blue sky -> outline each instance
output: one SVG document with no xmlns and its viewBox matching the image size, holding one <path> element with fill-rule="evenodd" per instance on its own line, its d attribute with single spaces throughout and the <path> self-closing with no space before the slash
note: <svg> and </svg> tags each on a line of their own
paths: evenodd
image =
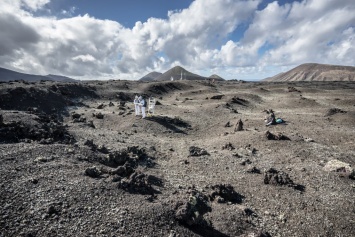
<svg viewBox="0 0 355 237">
<path fill-rule="evenodd" d="M 354 66 L 355 44 L 355 0 L 303 0 L 295 1 L 229 0 L 100 0 L 2 0 L 0 15 L 0 67 L 33 74 L 58 74 L 80 79 L 122 79 L 135 80 L 153 71 L 164 72 L 174 66 L 179 65 L 192 72 L 206 76 L 217 74 L 226 79 L 259 80 L 283 72 L 301 64 L 310 62 Z"/>
<path fill-rule="evenodd" d="M 168 11 L 187 8 L 192 2 L 192 0 L 179 0 L 175 1 L 159 0 L 105 0 L 101 1 L 95 0 L 64 0 L 60 1 L 53 1 L 53 7 L 59 12 L 66 8 L 68 12 L 73 7 L 75 7 L 75 14 L 88 14 L 93 17 L 100 19 L 110 19 L 118 22 L 126 27 L 132 28 L 137 21 L 145 22 L 147 19 L 152 17 L 157 18 L 167 18 Z"/>
</svg>

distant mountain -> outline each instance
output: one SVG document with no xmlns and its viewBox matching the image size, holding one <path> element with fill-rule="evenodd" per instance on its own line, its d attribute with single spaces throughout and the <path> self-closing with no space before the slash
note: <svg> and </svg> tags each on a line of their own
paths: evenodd
<svg viewBox="0 0 355 237">
<path fill-rule="evenodd" d="M 175 66 L 161 75 L 154 80 L 157 81 L 166 81 L 171 80 L 172 77 L 175 80 L 181 80 L 179 79 L 186 80 L 203 80 L 206 78 L 195 74 L 194 74 L 179 66 Z"/>
<path fill-rule="evenodd" d="M 220 81 L 221 81 L 225 80 L 221 77 L 215 74 L 212 75 L 207 78 L 214 79 Z"/>
<path fill-rule="evenodd" d="M 77 80 L 75 80 L 67 77 L 55 75 L 46 75 L 48 76 L 39 75 L 27 74 L 18 72 L 3 68 L 0 68 L 0 81 L 13 81 L 18 80 L 31 81 L 33 82 L 43 80 L 62 81 L 71 81 L 73 82 Z"/>
<path fill-rule="evenodd" d="M 149 73 L 143 77 L 138 80 L 140 81 L 152 81 L 162 75 L 162 73 L 156 72 L 152 72 L 150 73 Z"/>
<path fill-rule="evenodd" d="M 307 63 L 308 64 L 303 64 L 295 68 L 284 73 L 281 73 L 269 78 L 264 79 L 263 81 L 320 81 L 355 81 L 355 67 L 348 66 L 330 65 L 323 64 Z"/>
<path fill-rule="evenodd" d="M 77 80 L 64 76 L 56 75 L 48 74 L 50 75 L 45 76 L 55 81 L 68 82 L 77 82 Z"/>
</svg>

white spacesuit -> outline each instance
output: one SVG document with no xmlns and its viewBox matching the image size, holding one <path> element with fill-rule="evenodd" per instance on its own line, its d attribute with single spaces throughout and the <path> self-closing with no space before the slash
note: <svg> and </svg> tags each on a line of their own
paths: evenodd
<svg viewBox="0 0 355 237">
<path fill-rule="evenodd" d="M 135 115 L 138 116 L 139 116 L 141 112 L 140 111 L 140 107 L 139 98 L 136 94 L 134 101 L 135 111 Z"/>
<path fill-rule="evenodd" d="M 145 99 L 141 96 L 139 98 L 139 102 L 142 114 L 142 118 L 145 118 L 146 116 L 146 106 L 147 104 Z"/>
</svg>

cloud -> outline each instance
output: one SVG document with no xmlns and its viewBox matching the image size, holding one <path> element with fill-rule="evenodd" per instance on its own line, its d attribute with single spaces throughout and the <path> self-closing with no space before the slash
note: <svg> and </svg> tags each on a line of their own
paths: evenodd
<svg viewBox="0 0 355 237">
<path fill-rule="evenodd" d="M 270 3 L 266 8 L 259 12 L 257 12 L 253 22 L 245 34 L 244 42 L 246 46 L 249 42 L 253 42 L 258 50 L 262 49 L 266 45 L 272 46 L 261 57 L 258 64 L 265 65 L 295 65 L 308 62 L 343 64 L 354 65 L 354 60 L 347 51 L 353 51 L 354 47 L 342 47 L 339 45 L 348 45 L 354 41 L 354 30 L 355 16 L 353 13 L 355 10 L 355 5 L 353 1 L 313 1 L 296 2 L 282 6 L 276 2 Z M 339 49 L 344 50 L 341 57 L 335 58 L 331 56 Z M 258 40 L 251 40 L 256 37 Z"/>
<path fill-rule="evenodd" d="M 21 50 L 25 50 L 31 47 L 35 44 L 39 42 L 40 36 L 35 29 L 24 22 L 18 17 L 7 13 L 2 13 L 4 14 L 0 14 L 0 56 L 9 55 L 15 55 L 17 51 Z"/>
<path fill-rule="evenodd" d="M 0 16 L 0 66 L 39 74 L 58 74 L 86 79 L 111 78 L 136 79 L 151 71 L 164 71 L 176 65 L 181 65 L 193 72 L 202 71 L 208 76 L 213 73 L 229 78 L 264 78 L 294 65 L 309 62 L 350 65 L 354 65 L 355 26 L 355 3 L 351 0 L 329 1 L 311 0 L 282 4 L 277 1 L 270 2 L 260 9 L 262 1 L 228 0 L 221 1 L 209 0 L 194 0 L 187 9 L 167 12 L 167 19 L 150 18 L 145 22 L 137 22 L 133 28 L 125 28 L 117 21 L 96 19 L 87 14 L 73 16 L 77 10 L 73 5 L 68 12 L 52 13 L 65 18 L 39 15 L 40 11 L 50 12 L 49 5 L 50 0 L 3 0 Z"/>
</svg>

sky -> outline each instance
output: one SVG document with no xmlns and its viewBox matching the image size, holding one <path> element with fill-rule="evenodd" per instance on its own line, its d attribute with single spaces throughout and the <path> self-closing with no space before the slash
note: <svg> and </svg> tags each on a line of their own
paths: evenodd
<svg viewBox="0 0 355 237">
<path fill-rule="evenodd" d="M 163 73 L 175 66 L 181 66 L 191 72 L 207 77 L 215 73 L 225 79 L 260 80 L 289 70 L 303 63 L 316 63 L 355 66 L 355 0 L 300 0 L 296 1 L 244 0 L 20 0 L 0 0 L 0 67 L 25 73 L 45 75 L 50 74 L 62 75 L 81 80 L 102 80 L 113 79 L 136 80 L 154 71 Z"/>
</svg>

